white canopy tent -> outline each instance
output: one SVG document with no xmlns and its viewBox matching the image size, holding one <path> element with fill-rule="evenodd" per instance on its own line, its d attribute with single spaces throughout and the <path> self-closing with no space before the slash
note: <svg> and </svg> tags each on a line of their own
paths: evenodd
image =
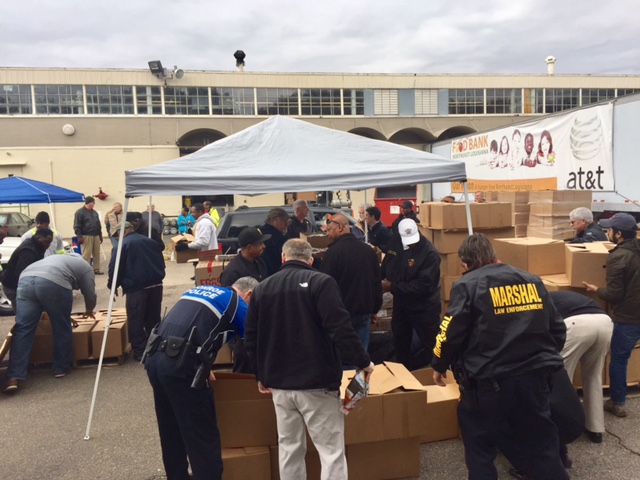
<svg viewBox="0 0 640 480">
<path fill-rule="evenodd" d="M 126 187 L 125 216 L 128 209 L 128 199 L 137 196 L 228 194 L 257 194 L 293 191 L 360 190 L 374 187 L 443 182 L 464 182 L 466 191 L 466 172 L 464 162 L 450 160 L 440 156 L 384 141 L 370 139 L 349 133 L 330 129 L 285 116 L 276 116 L 208 145 L 189 155 L 153 166 L 125 172 Z M 89 439 L 89 434 L 113 304 L 115 285 L 113 281 L 107 321 L 90 410 L 85 439 Z M 117 279 L 124 231 L 120 228 L 120 238 L 114 275 Z M 466 216 L 470 218 L 468 203 Z"/>
</svg>

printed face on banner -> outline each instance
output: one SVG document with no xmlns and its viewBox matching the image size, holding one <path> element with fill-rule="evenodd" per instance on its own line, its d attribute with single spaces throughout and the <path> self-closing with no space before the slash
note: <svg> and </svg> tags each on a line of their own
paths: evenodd
<svg viewBox="0 0 640 480">
<path fill-rule="evenodd" d="M 535 121 L 515 127 L 507 128 L 452 141 L 451 159 L 465 161 L 470 190 L 505 191 L 532 190 L 577 190 L 614 191 L 614 180 L 612 164 L 612 128 L 613 104 L 607 104 Z M 459 191 L 457 184 L 453 184 L 453 191 Z"/>
</svg>

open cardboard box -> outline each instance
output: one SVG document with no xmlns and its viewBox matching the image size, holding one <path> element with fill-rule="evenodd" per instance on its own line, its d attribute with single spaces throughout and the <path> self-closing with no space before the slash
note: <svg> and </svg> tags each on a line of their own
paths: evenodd
<svg viewBox="0 0 640 480">
<path fill-rule="evenodd" d="M 198 251 L 194 249 L 189 249 L 181 251 L 175 251 L 175 247 L 178 242 L 185 240 L 189 243 L 195 241 L 196 239 L 193 235 L 189 234 L 181 234 L 183 235 L 178 235 L 171 238 L 171 248 L 174 252 L 174 258 L 177 263 L 187 263 L 187 260 L 197 258 Z"/>
<path fill-rule="evenodd" d="M 459 388 L 455 380 L 451 371 L 447 371 L 447 376 L 445 379 L 446 387 L 441 387 L 433 383 L 433 368 L 425 368 L 411 372 L 427 390 L 427 416 L 429 424 L 428 428 L 424 434 L 420 436 L 420 443 L 426 443 L 448 439 L 457 438 L 459 435 L 459 427 L 457 413 L 457 409 L 460 395 Z"/>
</svg>

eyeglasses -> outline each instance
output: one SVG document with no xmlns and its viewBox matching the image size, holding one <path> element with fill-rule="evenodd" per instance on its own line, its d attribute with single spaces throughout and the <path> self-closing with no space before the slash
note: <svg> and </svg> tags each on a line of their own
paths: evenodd
<svg viewBox="0 0 640 480">
<path fill-rule="evenodd" d="M 579 220 L 571 219 L 570 221 L 570 225 L 574 225 L 575 224 L 583 222 L 581 221 L 583 220 Z"/>
<path fill-rule="evenodd" d="M 346 226 L 348 225 L 346 224 L 345 224 L 338 222 L 334 220 L 330 220 L 329 223 L 333 223 L 337 225 L 345 227 Z"/>
</svg>

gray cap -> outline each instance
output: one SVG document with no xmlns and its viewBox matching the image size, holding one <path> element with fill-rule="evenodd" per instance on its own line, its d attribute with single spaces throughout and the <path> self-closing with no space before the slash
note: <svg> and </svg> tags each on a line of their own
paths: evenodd
<svg viewBox="0 0 640 480">
<path fill-rule="evenodd" d="M 289 214 L 282 208 L 278 207 L 274 208 L 273 208 L 268 212 L 267 217 L 267 221 L 279 218 L 289 218 Z"/>
<path fill-rule="evenodd" d="M 111 236 L 115 236 L 114 237 L 119 235 L 120 228 L 124 225 L 125 230 L 129 228 L 133 228 L 132 224 L 130 222 L 126 221 L 124 222 L 122 222 L 115 227 L 114 230 L 111 234 Z"/>
</svg>

